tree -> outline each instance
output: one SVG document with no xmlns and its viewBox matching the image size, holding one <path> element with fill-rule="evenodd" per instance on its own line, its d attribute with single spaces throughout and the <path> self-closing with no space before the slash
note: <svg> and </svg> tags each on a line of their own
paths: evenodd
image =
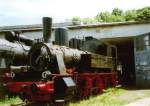
<svg viewBox="0 0 150 106">
<path fill-rule="evenodd" d="M 102 12 L 98 13 L 94 19 L 90 18 L 85 18 L 81 19 L 80 17 L 73 17 L 72 20 L 73 24 L 76 25 L 81 23 L 82 21 L 85 24 L 89 24 L 99 22 L 117 22 L 132 21 L 150 21 L 150 7 L 146 7 L 141 9 L 135 10 L 129 10 L 124 12 L 120 9 L 116 8 L 115 7 L 111 13 L 107 11 Z"/>
<path fill-rule="evenodd" d="M 77 25 L 81 23 L 81 18 L 76 16 L 72 18 L 72 21 L 73 25 Z"/>
<path fill-rule="evenodd" d="M 137 15 L 136 20 L 139 21 L 150 21 L 150 7 L 147 7 L 137 10 Z"/>
<path fill-rule="evenodd" d="M 124 22 L 125 20 L 124 16 L 121 16 L 111 15 L 110 20 L 112 22 Z"/>
<path fill-rule="evenodd" d="M 106 11 L 107 12 L 103 12 L 99 13 L 96 17 L 96 20 L 99 22 L 121 22 L 125 21 L 125 18 L 123 16 L 117 15 L 113 15 Z"/>
<path fill-rule="evenodd" d="M 127 12 L 126 10 L 124 17 L 125 17 L 125 21 L 135 21 L 136 17 L 137 17 L 137 13 L 136 10 L 128 10 Z"/>
<path fill-rule="evenodd" d="M 121 9 L 115 8 L 114 8 L 112 12 L 112 15 L 119 16 L 121 16 L 123 12 Z"/>
<path fill-rule="evenodd" d="M 91 18 L 86 18 L 82 19 L 83 24 L 89 24 L 96 23 L 96 20 L 95 20 Z"/>
<path fill-rule="evenodd" d="M 95 19 L 99 22 L 110 22 L 111 21 L 110 18 L 111 14 L 109 12 L 105 11 L 106 12 L 102 12 L 97 15 Z"/>
</svg>

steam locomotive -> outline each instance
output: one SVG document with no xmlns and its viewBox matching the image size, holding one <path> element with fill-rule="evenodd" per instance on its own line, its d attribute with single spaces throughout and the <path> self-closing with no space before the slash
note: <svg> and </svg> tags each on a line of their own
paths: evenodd
<svg viewBox="0 0 150 106">
<path fill-rule="evenodd" d="M 86 50 L 80 50 L 64 46 L 57 45 L 50 43 L 47 39 L 51 36 L 47 36 L 52 32 L 50 28 L 51 18 L 46 18 L 46 23 L 44 20 L 44 41 L 33 41 L 29 40 L 19 37 L 15 36 L 13 37 L 14 41 L 19 41 L 27 43 L 25 45 L 19 42 L 20 43 L 13 42 L 9 40 L 9 41 L 2 42 L 12 46 L 14 45 L 14 48 L 11 48 L 11 51 L 7 46 L 7 50 L 3 50 L 6 47 L 0 48 L 5 52 L 1 52 L 1 56 L 9 58 L 14 56 L 14 59 L 23 61 L 25 65 L 14 66 L 10 65 L 8 69 L 5 69 L 2 77 L 4 82 L 4 86 L 6 90 L 10 95 L 15 94 L 19 95 L 20 99 L 35 102 L 53 102 L 58 100 L 62 100 L 67 101 L 75 97 L 80 98 L 86 98 L 94 94 L 98 94 L 108 87 L 117 85 L 117 76 L 116 72 L 117 62 L 117 56 L 116 52 L 117 50 L 115 46 L 105 43 L 106 42 L 100 43 L 95 43 L 100 41 L 91 40 L 87 42 L 85 42 L 83 48 L 86 48 Z M 93 44 L 93 43 L 97 44 L 96 48 L 97 53 L 87 49 L 91 47 L 87 45 Z"/>
</svg>

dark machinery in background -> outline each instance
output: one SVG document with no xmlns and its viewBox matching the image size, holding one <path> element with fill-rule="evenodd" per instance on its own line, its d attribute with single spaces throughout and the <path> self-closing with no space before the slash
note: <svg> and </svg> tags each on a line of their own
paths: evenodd
<svg viewBox="0 0 150 106">
<path fill-rule="evenodd" d="M 87 41 L 81 40 L 83 46 L 82 50 L 75 49 L 68 47 L 68 42 L 63 41 L 67 39 L 66 33 L 65 29 L 56 29 L 56 42 L 49 41 L 51 36 L 51 32 L 52 20 L 51 18 L 45 17 L 43 20 L 43 29 L 44 41 L 34 41 L 27 39 L 25 39 L 15 36 L 12 37 L 14 41 L 11 40 L 11 42 L 17 41 L 22 42 L 25 44 L 20 43 L 22 50 L 18 45 L 17 48 L 13 50 L 14 56 L 18 57 L 18 53 L 24 54 L 19 56 L 26 59 L 24 66 L 20 65 L 21 66 L 11 66 L 4 72 L 3 77 L 5 84 L 4 84 L 6 89 L 9 94 L 18 94 L 22 100 L 26 100 L 36 102 L 52 102 L 58 100 L 67 100 L 71 99 L 75 96 L 78 96 L 78 98 L 84 98 L 88 97 L 93 94 L 97 94 L 102 92 L 106 88 L 111 86 L 115 86 L 117 84 L 116 63 L 117 56 L 115 47 L 106 43 L 98 43 L 98 41 L 93 40 Z M 90 44 L 95 45 L 96 49 L 93 50 L 98 51 L 94 53 L 92 50 L 88 50 Z M 28 51 L 24 50 L 25 45 L 28 45 Z M 14 51 L 17 49 L 21 51 Z M 83 51 L 84 47 L 86 51 Z M 95 44 L 92 43 L 96 42 Z M 58 44 L 60 45 L 53 45 Z M 8 55 L 10 54 L 5 54 Z"/>
</svg>

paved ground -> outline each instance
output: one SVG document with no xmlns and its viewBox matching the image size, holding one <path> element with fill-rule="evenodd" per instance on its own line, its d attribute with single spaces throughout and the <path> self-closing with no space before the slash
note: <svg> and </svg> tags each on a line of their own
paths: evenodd
<svg viewBox="0 0 150 106">
<path fill-rule="evenodd" d="M 127 105 L 124 106 L 150 106 L 150 97 L 142 99 L 141 99 L 131 103 Z"/>
</svg>

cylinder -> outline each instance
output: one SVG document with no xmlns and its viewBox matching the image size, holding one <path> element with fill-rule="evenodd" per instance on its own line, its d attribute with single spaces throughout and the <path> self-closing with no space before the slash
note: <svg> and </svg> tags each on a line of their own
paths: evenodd
<svg viewBox="0 0 150 106">
<path fill-rule="evenodd" d="M 55 31 L 55 43 L 58 45 L 64 46 L 68 46 L 68 36 L 67 29 L 65 28 L 56 28 Z"/>
<path fill-rule="evenodd" d="M 43 38 L 45 43 L 49 43 L 50 41 L 52 29 L 52 18 L 48 17 L 43 17 Z"/>
</svg>

